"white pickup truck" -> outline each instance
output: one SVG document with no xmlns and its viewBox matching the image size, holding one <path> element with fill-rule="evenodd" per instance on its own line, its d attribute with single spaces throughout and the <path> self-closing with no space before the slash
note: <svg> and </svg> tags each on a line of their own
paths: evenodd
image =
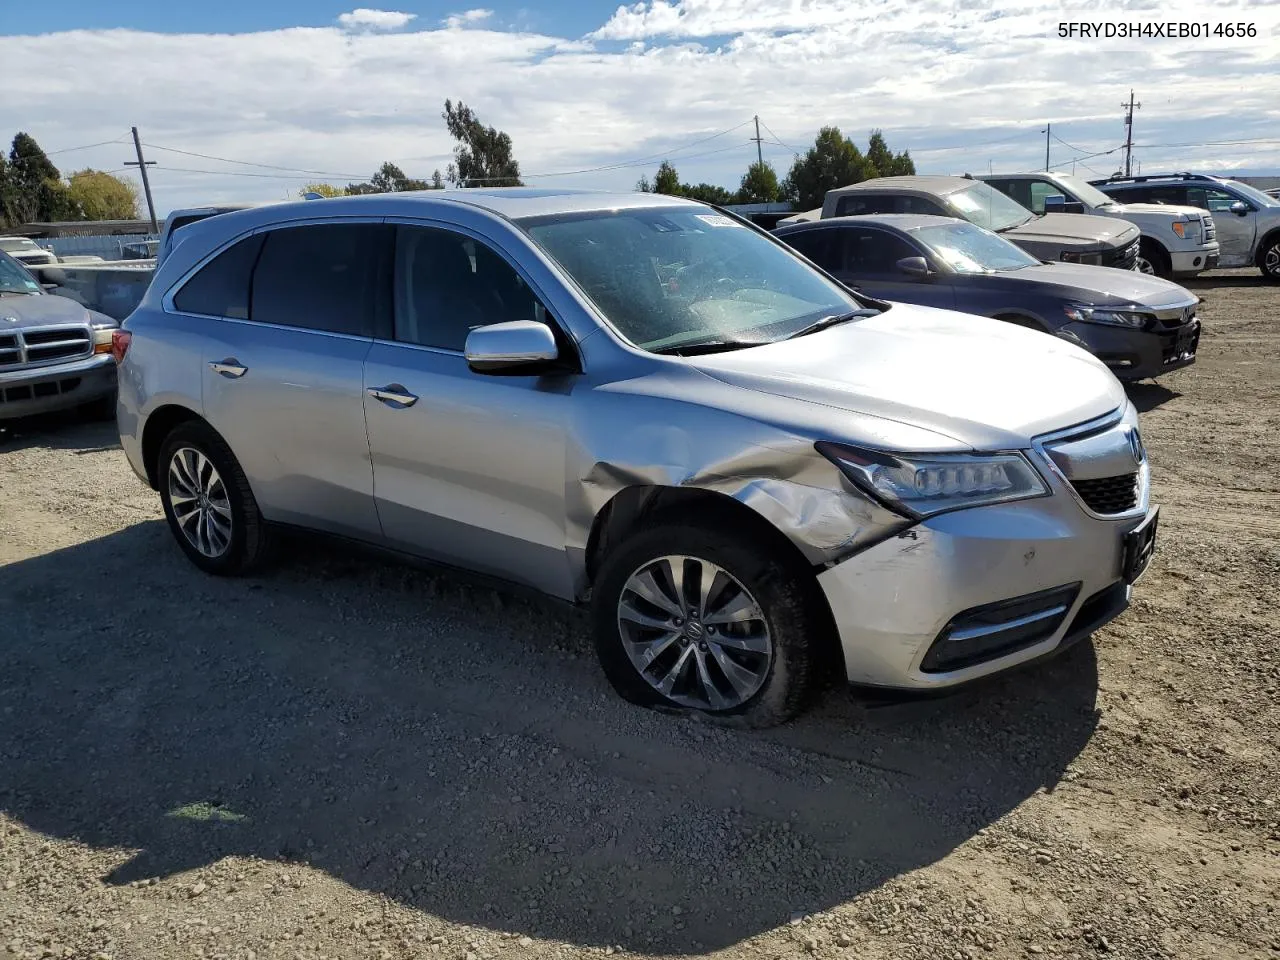
<svg viewBox="0 0 1280 960">
<path fill-rule="evenodd" d="M 1209 212 L 1195 207 L 1145 203 L 1120 203 L 1079 177 L 1055 172 L 981 175 L 977 177 L 1036 213 L 1054 212 L 1077 213 L 1127 220 L 1142 231 L 1138 270 L 1171 279 L 1189 278 L 1218 265 L 1220 252 L 1214 221 Z"/>
</svg>

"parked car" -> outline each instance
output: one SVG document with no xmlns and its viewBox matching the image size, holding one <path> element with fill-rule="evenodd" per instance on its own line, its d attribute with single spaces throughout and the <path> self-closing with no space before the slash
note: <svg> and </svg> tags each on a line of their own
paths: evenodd
<svg viewBox="0 0 1280 960">
<path fill-rule="evenodd" d="M 120 250 L 122 260 L 140 260 L 155 259 L 160 245 L 160 240 L 142 240 L 122 243 Z"/>
<path fill-rule="evenodd" d="M 1239 181 L 1195 173 L 1175 173 L 1091 181 L 1099 190 L 1122 201 L 1197 206 L 1214 215 L 1220 249 L 1220 266 L 1225 267 L 1256 266 L 1267 279 L 1280 283 L 1280 200 Z"/>
<path fill-rule="evenodd" d="M 1196 297 L 1175 283 L 1134 271 L 1120 272 L 1096 266 L 1038 260 L 1000 236 L 963 220 L 922 215 L 872 215 L 834 218 L 779 228 L 775 235 L 845 284 L 878 299 L 945 308 L 998 319 L 1065 338 L 1100 358 L 1121 380 L 1137 380 L 1160 375 L 1194 363 L 1200 334 Z"/>
<path fill-rule="evenodd" d="M 1185 279 L 1218 266 L 1219 249 L 1213 217 L 1198 207 L 1136 203 L 1121 203 L 1081 178 L 1058 172 L 1034 172 L 1018 174 L 978 175 L 982 180 L 1037 214 L 1049 212 L 1085 214 L 1123 220 L 1138 226 L 1141 232 L 1137 270 L 1162 277 Z"/>
<path fill-rule="evenodd" d="M 112 334 L 118 327 L 117 321 L 89 310 L 72 300 L 46 293 L 31 273 L 15 259 L 0 250 L 0 421 L 76 407 L 103 418 L 115 415 L 116 368 L 111 355 Z"/>
<path fill-rule="evenodd" d="M 40 246 L 32 239 L 24 237 L 5 236 L 0 238 L 0 252 L 6 253 L 20 263 L 30 266 L 55 264 L 59 261 L 56 255 Z"/>
<path fill-rule="evenodd" d="M 1152 550 L 1157 520 L 1135 409 L 1107 367 L 1074 344 L 1000 322 L 922 307 L 884 304 L 850 292 L 765 232 L 703 204 L 664 196 L 514 188 L 375 195 L 260 207 L 190 224 L 119 334 L 121 446 L 135 472 L 158 491 L 173 537 L 195 566 L 214 574 L 241 574 L 262 560 L 272 524 L 288 524 L 345 536 L 517 583 L 592 609 L 595 643 L 607 677 L 626 699 L 758 726 L 796 714 L 820 684 L 834 679 L 912 691 L 944 689 L 1057 652 L 1123 611 Z"/>
<path fill-rule="evenodd" d="M 1280 188 L 1273 188 L 1264 191 L 1265 194 L 1270 197 L 1280 199 Z"/>
<path fill-rule="evenodd" d="M 176 241 L 175 233 L 183 227 L 220 214 L 250 208 L 255 204 L 238 203 L 189 208 L 171 211 L 165 220 L 157 246 L 151 255 L 157 259 L 157 267 L 168 254 Z"/>
<path fill-rule="evenodd" d="M 1135 225 L 1098 217 L 1050 213 L 1039 216 L 985 183 L 969 177 L 926 176 L 906 176 L 873 179 L 826 192 L 822 209 L 779 221 L 779 226 L 839 216 L 896 213 L 957 217 L 999 233 L 1039 259 L 1093 264 L 1124 269 L 1136 269 L 1140 247 L 1140 231 Z"/>
</svg>

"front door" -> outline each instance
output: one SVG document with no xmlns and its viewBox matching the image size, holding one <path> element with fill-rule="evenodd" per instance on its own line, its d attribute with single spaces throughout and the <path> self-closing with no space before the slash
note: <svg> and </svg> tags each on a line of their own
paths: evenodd
<svg viewBox="0 0 1280 960">
<path fill-rule="evenodd" d="M 949 274 L 934 273 L 927 277 L 917 277 L 903 272 L 897 263 L 905 258 L 922 257 L 929 261 L 925 252 L 897 234 L 881 228 L 842 225 L 834 230 L 831 272 L 842 281 L 878 299 L 950 309 L 955 306 L 955 295 Z"/>
<path fill-rule="evenodd" d="M 1220 246 L 1220 265 L 1225 266 L 1249 266 L 1253 265 L 1252 254 L 1256 230 L 1257 212 L 1253 205 L 1226 191 L 1210 187 L 1188 184 L 1187 189 L 1188 204 L 1209 210 L 1213 217 Z M 1232 206 L 1242 201 L 1248 209 L 1243 215 L 1232 212 Z"/>
<path fill-rule="evenodd" d="M 524 319 L 553 323 L 525 280 L 502 255 L 477 238 L 441 228 L 405 224 L 396 228 L 393 337 L 375 340 L 364 367 L 365 409 L 374 474 L 375 501 L 386 541 L 391 546 L 454 565 L 512 580 L 567 599 L 573 591 L 565 543 L 566 436 L 576 376 L 496 376 L 471 372 L 462 352 L 469 329 L 497 322 Z"/>
</svg>

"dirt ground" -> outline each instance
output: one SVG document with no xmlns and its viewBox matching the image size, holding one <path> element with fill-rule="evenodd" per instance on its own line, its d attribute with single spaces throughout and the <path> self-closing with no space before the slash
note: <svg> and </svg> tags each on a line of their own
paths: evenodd
<svg viewBox="0 0 1280 960">
<path fill-rule="evenodd" d="M 869 706 L 836 691 L 800 722 L 766 733 L 731 732 L 640 711 L 617 700 L 598 673 L 581 619 L 459 581 L 307 543 L 257 580 L 223 581 L 199 575 L 172 543 L 155 496 L 130 473 L 109 425 L 46 421 L 0 434 L 0 958 L 563 958 L 593 955 L 898 958 L 1280 958 L 1280 616 L 1280 290 L 1250 272 L 1220 273 L 1196 284 L 1206 328 L 1197 365 L 1131 391 L 1141 408 L 1162 516 L 1160 549 L 1129 613 L 1063 658 L 958 696 L 919 705 Z"/>
</svg>

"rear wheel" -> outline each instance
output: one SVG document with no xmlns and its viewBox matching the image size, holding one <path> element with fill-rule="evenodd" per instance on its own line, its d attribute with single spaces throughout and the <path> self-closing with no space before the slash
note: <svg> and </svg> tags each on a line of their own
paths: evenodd
<svg viewBox="0 0 1280 960">
<path fill-rule="evenodd" d="M 194 564 L 210 574 L 237 575 L 249 572 L 264 558 L 267 545 L 267 531 L 244 473 L 224 440 L 208 425 L 199 421 L 187 421 L 174 428 L 161 445 L 156 473 L 166 519 L 178 544 Z"/>
<path fill-rule="evenodd" d="M 792 718 L 807 706 L 813 695 L 818 642 L 822 634 L 810 574 L 767 552 L 750 538 L 711 527 L 672 523 L 650 528 L 619 545 L 604 561 L 593 595 L 593 630 L 599 659 L 610 682 L 623 698 L 644 706 L 698 713 L 722 722 L 749 727 L 769 727 Z"/>
</svg>

